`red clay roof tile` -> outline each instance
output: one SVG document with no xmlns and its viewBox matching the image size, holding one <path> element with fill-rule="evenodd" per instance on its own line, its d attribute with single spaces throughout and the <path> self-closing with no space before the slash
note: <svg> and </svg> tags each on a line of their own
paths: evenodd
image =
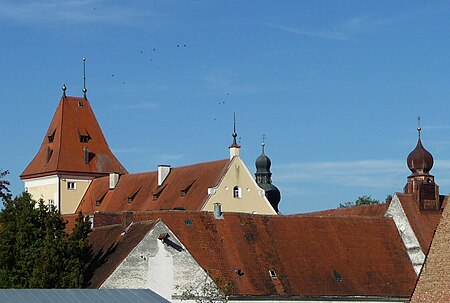
<svg viewBox="0 0 450 303">
<path fill-rule="evenodd" d="M 423 269 L 419 278 L 410 303 L 426 303 L 430 302 L 445 303 L 450 302 L 450 268 L 449 264 L 450 260 L 450 207 L 445 207 L 443 214 L 435 234 Z"/>
<path fill-rule="evenodd" d="M 402 194 L 396 193 L 399 199 L 404 211 L 413 230 L 425 255 L 427 254 L 435 231 L 438 224 L 442 215 L 442 211 L 420 211 L 418 205 L 414 199 L 413 195 L 409 194 Z"/>
<path fill-rule="evenodd" d="M 24 171 L 21 176 L 22 179 L 26 179 L 60 173 L 73 173 L 90 176 L 101 176 L 112 172 L 116 172 L 122 174 L 127 174 L 126 170 L 115 157 L 109 148 L 105 138 L 97 121 L 88 100 L 82 98 L 68 97 L 63 97 L 60 101 L 45 137 L 37 154 Z M 84 147 L 88 147 L 89 159 L 89 163 L 85 164 L 85 156 Z M 90 138 L 81 138 L 82 135 Z"/>
<path fill-rule="evenodd" d="M 216 220 L 211 213 L 186 211 L 134 212 L 133 220 L 161 219 L 189 251 L 203 269 L 207 270 L 214 279 L 233 284 L 232 295 L 257 296 L 383 296 L 406 297 L 411 295 L 416 280 L 416 276 L 394 223 L 390 218 L 290 216 L 269 216 L 238 213 L 224 213 L 224 220 Z M 95 222 L 120 221 L 121 214 L 95 213 Z M 273 279 L 269 274 L 269 270 L 273 270 L 277 277 Z M 236 270 L 240 270 L 241 275 L 236 275 Z"/>
<path fill-rule="evenodd" d="M 302 214 L 303 215 L 326 216 L 359 216 L 380 217 L 384 217 L 386 210 L 386 204 L 376 204 L 372 205 L 367 205 L 359 206 L 348 208 L 341 208 L 325 210 Z"/>
<path fill-rule="evenodd" d="M 216 186 L 226 171 L 230 162 L 228 159 L 202 163 L 172 169 L 164 182 L 161 186 L 157 187 L 157 172 L 151 172 L 122 175 L 115 189 L 109 190 L 109 177 L 98 178 L 93 181 L 88 189 L 79 206 L 77 212 L 81 211 L 85 214 L 89 214 L 95 211 L 121 211 L 130 210 L 134 211 L 157 210 L 183 209 L 188 210 L 200 210 L 203 206 L 208 196 L 207 188 Z M 191 185 L 188 191 L 183 196 L 182 191 L 186 189 L 190 185 Z"/>
</svg>

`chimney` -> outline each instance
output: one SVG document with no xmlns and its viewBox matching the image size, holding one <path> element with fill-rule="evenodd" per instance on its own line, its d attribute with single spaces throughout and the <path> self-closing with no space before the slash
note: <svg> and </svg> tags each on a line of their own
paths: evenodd
<svg viewBox="0 0 450 303">
<path fill-rule="evenodd" d="M 116 186 L 119 180 L 120 175 L 117 173 L 110 173 L 109 176 L 109 189 L 115 189 Z"/>
<path fill-rule="evenodd" d="M 162 185 L 169 174 L 171 169 L 170 166 L 171 165 L 158 165 L 158 186 L 160 186 Z"/>
<path fill-rule="evenodd" d="M 87 147 L 85 147 L 83 148 L 84 154 L 84 156 L 85 164 L 89 164 L 89 151 Z"/>
<path fill-rule="evenodd" d="M 214 218 L 217 219 L 224 219 L 222 210 L 221 203 L 214 203 Z"/>
<path fill-rule="evenodd" d="M 387 195 L 385 202 L 386 206 L 386 208 L 390 208 L 389 207 L 391 203 L 393 198 L 392 195 Z"/>
</svg>

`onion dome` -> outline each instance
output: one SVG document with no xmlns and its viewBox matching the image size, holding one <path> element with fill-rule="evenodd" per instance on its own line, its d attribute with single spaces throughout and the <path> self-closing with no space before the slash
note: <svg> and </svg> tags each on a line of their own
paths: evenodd
<svg viewBox="0 0 450 303">
<path fill-rule="evenodd" d="M 419 175 L 428 174 L 431 169 L 432 169 L 433 165 L 433 158 L 432 154 L 425 149 L 422 144 L 420 134 L 421 129 L 422 128 L 418 127 L 418 141 L 416 146 L 414 150 L 408 155 L 407 160 L 407 164 L 413 175 Z"/>
<path fill-rule="evenodd" d="M 255 164 L 257 170 L 255 174 L 256 180 L 259 187 L 265 191 L 266 198 L 267 198 L 274 209 L 278 214 L 278 205 L 281 199 L 281 195 L 279 189 L 275 186 L 272 183 L 271 177 L 272 173 L 270 172 L 271 162 L 270 158 L 264 153 L 264 148 L 265 144 L 262 142 L 262 154 L 256 159 Z"/>
<path fill-rule="evenodd" d="M 264 152 L 256 159 L 255 164 L 257 171 L 256 170 L 257 175 L 258 173 L 265 174 L 270 173 L 271 161 L 269 157 L 264 154 Z"/>
</svg>

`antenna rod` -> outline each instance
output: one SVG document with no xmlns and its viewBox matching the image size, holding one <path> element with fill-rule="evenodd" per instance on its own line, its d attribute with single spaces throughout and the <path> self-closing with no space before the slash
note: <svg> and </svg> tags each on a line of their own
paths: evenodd
<svg viewBox="0 0 450 303">
<path fill-rule="evenodd" d="M 84 75 L 83 82 L 83 91 L 82 89 L 83 93 L 84 99 L 87 99 L 86 92 L 87 94 L 86 83 L 86 59 L 87 58 L 83 57 L 83 77 Z"/>
</svg>

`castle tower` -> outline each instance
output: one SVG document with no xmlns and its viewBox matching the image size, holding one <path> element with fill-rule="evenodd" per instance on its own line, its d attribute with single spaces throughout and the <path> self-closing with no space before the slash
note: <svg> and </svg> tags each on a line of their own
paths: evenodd
<svg viewBox="0 0 450 303">
<path fill-rule="evenodd" d="M 92 179 L 112 173 L 127 174 L 126 170 L 113 154 L 108 145 L 87 98 L 68 97 L 65 92 L 67 88 L 63 85 L 63 94 L 40 148 L 36 155 L 20 176 L 25 184 L 25 188 L 36 200 L 43 199 L 45 203 L 54 204 L 63 214 L 74 212 Z"/>
</svg>

